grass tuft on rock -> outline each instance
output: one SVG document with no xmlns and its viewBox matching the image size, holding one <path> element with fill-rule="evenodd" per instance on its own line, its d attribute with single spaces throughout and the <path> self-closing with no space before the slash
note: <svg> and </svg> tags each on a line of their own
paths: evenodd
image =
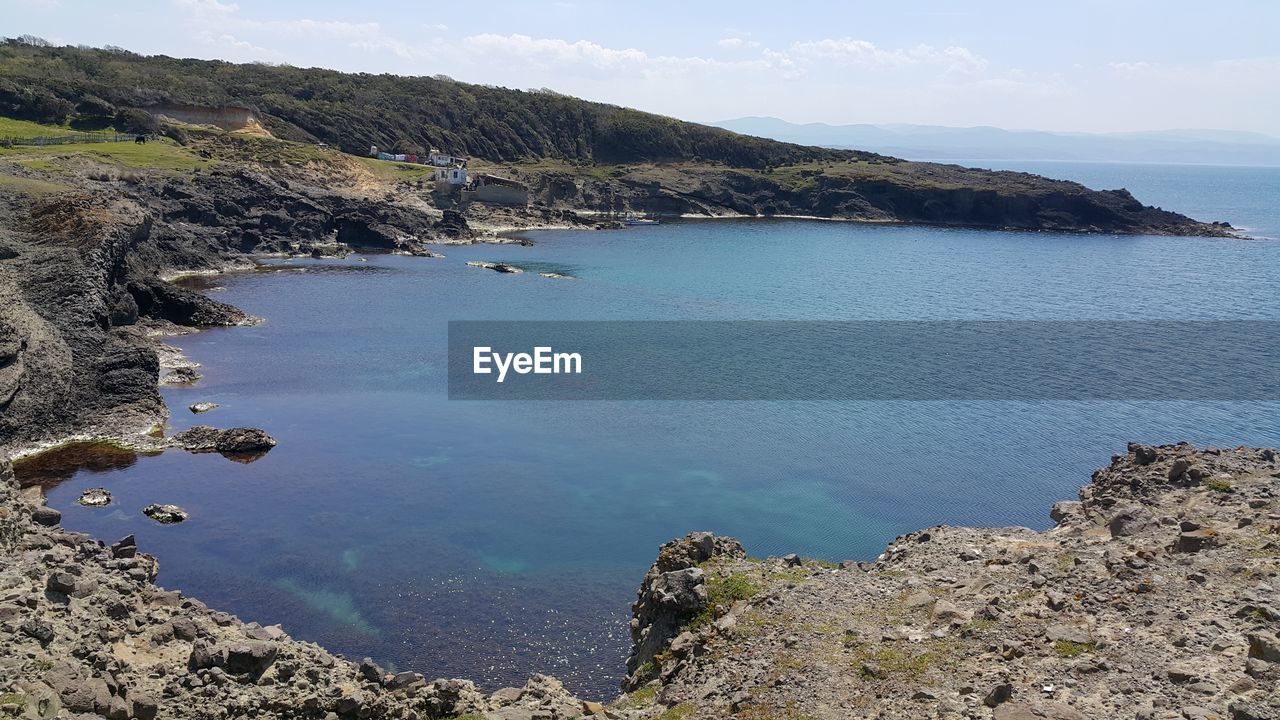
<svg viewBox="0 0 1280 720">
<path fill-rule="evenodd" d="M 1054 650 L 1060 657 L 1070 658 L 1091 652 L 1095 649 L 1095 644 L 1091 643 L 1082 643 L 1065 640 L 1056 640 L 1053 645 Z"/>
</svg>

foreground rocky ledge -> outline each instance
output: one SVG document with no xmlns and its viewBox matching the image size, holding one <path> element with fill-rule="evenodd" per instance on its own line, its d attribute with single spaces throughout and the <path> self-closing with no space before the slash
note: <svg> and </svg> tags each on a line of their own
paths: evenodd
<svg viewBox="0 0 1280 720">
<path fill-rule="evenodd" d="M 1186 444 L 1158 447 L 1134 445 L 1093 476 L 1076 501 L 1053 506 L 1054 529 L 935 527 L 898 538 L 875 563 L 834 565 L 791 557 L 761 561 L 747 559 L 738 542 L 701 533 L 664 546 L 640 593 L 631 630 L 637 644 L 628 664 L 632 704 L 652 703 L 649 716 L 769 718 L 998 718 L 1002 720 L 1129 718 L 1225 718 L 1255 720 L 1280 718 L 1280 477 L 1274 450 L 1197 450 Z"/>
<path fill-rule="evenodd" d="M 553 678 L 537 675 L 524 686 L 484 694 L 467 680 L 427 680 L 415 672 L 388 674 L 372 662 L 352 663 L 287 636 L 280 627 L 247 623 L 153 584 L 158 564 L 128 537 L 111 545 L 58 528 L 59 517 L 34 490 L 19 491 L 7 462 L 0 466 L 0 717 L 217 718 L 438 718 L 465 715 L 506 720 L 556 719 L 592 715 L 633 720 L 736 717 L 745 720 L 855 718 L 997 718 L 1003 720 L 1110 718 L 1274 720 L 1280 716 L 1280 476 L 1272 449 L 1197 450 L 1186 445 L 1134 446 L 1095 475 L 1076 501 L 1055 504 L 1051 531 L 938 527 L 899 537 L 875 563 L 830 563 L 797 558 L 749 559 L 738 541 L 700 532 L 665 545 L 643 582 L 634 610 L 626 693 L 607 706 L 574 698 Z"/>
</svg>

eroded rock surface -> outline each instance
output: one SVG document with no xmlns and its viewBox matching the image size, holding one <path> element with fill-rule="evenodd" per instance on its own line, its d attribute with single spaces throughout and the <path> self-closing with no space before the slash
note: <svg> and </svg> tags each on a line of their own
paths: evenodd
<svg viewBox="0 0 1280 720">
<path fill-rule="evenodd" d="M 641 718 L 673 712 L 684 718 L 904 718 L 1091 719 L 1280 718 L 1280 468 L 1272 449 L 1199 450 L 1182 445 L 1134 446 L 1095 474 L 1076 501 L 1055 505 L 1053 529 L 936 527 L 899 537 L 875 563 L 829 563 L 788 559 L 748 560 L 739 552 L 707 553 L 708 535 L 694 535 L 666 546 L 645 581 L 632 625 L 635 644 L 627 686 L 633 692 L 615 705 Z"/>
</svg>

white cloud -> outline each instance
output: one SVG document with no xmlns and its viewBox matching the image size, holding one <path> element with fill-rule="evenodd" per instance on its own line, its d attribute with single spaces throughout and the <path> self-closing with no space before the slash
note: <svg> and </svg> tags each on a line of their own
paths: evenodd
<svg viewBox="0 0 1280 720">
<path fill-rule="evenodd" d="M 283 60 L 283 56 L 278 52 L 265 48 L 257 46 L 249 42 L 241 40 L 230 34 L 223 34 L 217 35 L 207 31 L 201 31 L 194 34 L 192 39 L 205 46 L 230 52 L 229 58 L 238 59 L 265 60 Z"/>
<path fill-rule="evenodd" d="M 758 48 L 762 45 L 759 42 L 738 37 L 727 37 L 717 41 L 717 45 L 722 48 L 731 49 L 751 49 Z"/>
<path fill-rule="evenodd" d="M 174 0 L 174 5 L 180 8 L 195 14 L 206 15 L 227 15 L 235 12 L 239 10 L 239 6 L 234 3 L 223 3 L 216 0 Z"/>
<path fill-rule="evenodd" d="M 850 65 L 868 67 L 905 67 L 919 65 L 938 66 L 949 72 L 975 73 L 986 70 L 988 62 L 965 47 L 951 46 L 940 49 L 924 43 L 911 48 L 884 49 L 869 41 L 845 37 L 798 42 L 791 45 L 789 53 L 795 57 L 815 61 L 837 62 Z"/>
<path fill-rule="evenodd" d="M 259 20 L 242 16 L 238 5 L 217 0 L 173 0 L 175 5 L 188 13 L 191 23 L 196 29 L 192 36 L 196 41 L 208 45 L 221 45 L 243 51 L 251 50 L 259 54 L 278 56 L 283 54 L 241 38 L 247 36 L 260 38 L 259 42 L 278 43 L 282 40 L 301 40 L 335 44 L 365 52 L 388 52 L 404 59 L 412 59 L 419 54 L 414 48 L 392 37 L 376 22 L 351 23 L 343 21 L 303 19 L 289 20 Z"/>
</svg>

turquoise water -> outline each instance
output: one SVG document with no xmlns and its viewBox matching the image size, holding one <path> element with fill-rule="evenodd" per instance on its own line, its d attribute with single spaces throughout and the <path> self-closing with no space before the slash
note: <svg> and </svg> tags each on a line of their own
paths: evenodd
<svg viewBox="0 0 1280 720">
<path fill-rule="evenodd" d="M 899 533 L 939 523 L 1046 526 L 1049 503 L 1069 496 L 1128 441 L 1280 445 L 1280 408 L 1275 403 L 907 402 L 449 402 L 444 385 L 445 323 L 461 319 L 1280 319 L 1280 241 L 1078 236 L 783 221 L 690 221 L 620 232 L 534 232 L 535 246 L 450 246 L 445 260 L 394 257 L 277 263 L 278 272 L 221 277 L 219 297 L 267 319 L 260 327 L 209 331 L 176 340 L 204 369 L 197 388 L 166 390 L 175 430 L 197 423 L 263 426 L 281 445 L 253 464 L 172 452 L 118 469 L 81 473 L 49 491 L 67 526 L 111 539 L 130 533 L 161 560 L 161 581 L 253 621 L 282 622 L 289 632 L 348 655 L 430 675 L 472 677 L 489 687 L 520 683 L 531 672 L 554 672 L 580 693 L 609 695 L 622 675 L 630 600 L 660 542 L 702 528 L 740 537 L 754 556 L 792 552 L 829 559 L 871 559 Z M 1103 187 L 1126 186 L 1140 198 L 1280 237 L 1279 170 L 1059 164 L 1038 169 Z M 464 266 L 467 260 L 504 260 L 527 268 L 572 274 L 576 281 L 503 274 Z M 159 527 L 138 512 L 150 502 L 177 503 L 192 512 L 185 524 Z M 118 499 L 114 507 L 95 511 L 73 504 L 81 489 L 107 485 Z M 199 399 L 223 406 L 198 420 L 184 408 Z"/>
</svg>

